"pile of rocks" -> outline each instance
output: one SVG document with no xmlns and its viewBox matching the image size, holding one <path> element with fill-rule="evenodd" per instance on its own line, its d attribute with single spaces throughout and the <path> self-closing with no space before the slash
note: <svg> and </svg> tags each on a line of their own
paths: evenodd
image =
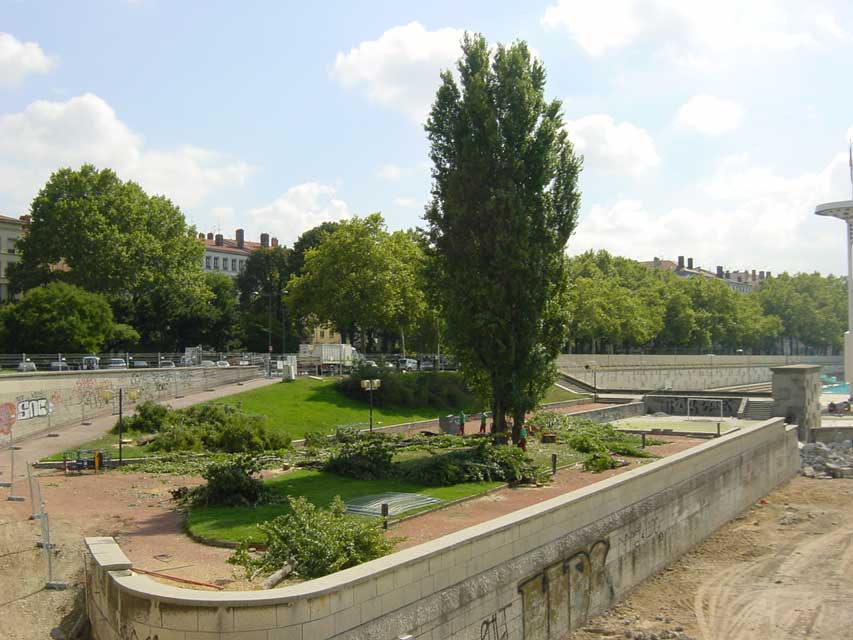
<svg viewBox="0 0 853 640">
<path fill-rule="evenodd" d="M 811 443 L 803 445 L 800 450 L 801 462 L 801 472 L 805 477 L 820 478 L 853 478 L 853 441 L 847 440 L 828 445 L 821 443 Z"/>
</svg>

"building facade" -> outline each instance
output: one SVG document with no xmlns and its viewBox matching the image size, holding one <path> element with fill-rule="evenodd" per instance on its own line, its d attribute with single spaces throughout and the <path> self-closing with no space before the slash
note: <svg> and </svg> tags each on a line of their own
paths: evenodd
<svg viewBox="0 0 853 640">
<path fill-rule="evenodd" d="M 29 221 L 29 216 L 23 216 L 16 218 L 0 215 L 0 304 L 12 300 L 7 270 L 10 265 L 18 261 L 19 257 L 17 253 L 16 244 L 23 234 Z"/>
<path fill-rule="evenodd" d="M 686 278 L 703 277 L 709 279 L 718 279 L 725 283 L 729 288 L 740 293 L 748 293 L 755 289 L 765 280 L 771 277 L 771 271 L 736 271 L 728 271 L 718 264 L 714 272 L 695 266 L 693 258 L 689 257 L 685 260 L 685 256 L 678 256 L 677 262 L 656 257 L 651 261 L 640 262 L 648 268 L 672 271 L 676 276 Z"/>
<path fill-rule="evenodd" d="M 205 244 L 205 251 L 202 260 L 202 269 L 206 272 L 220 272 L 234 278 L 245 268 L 245 263 L 251 253 L 259 249 L 273 248 L 279 246 L 278 238 L 272 238 L 266 233 L 261 234 L 260 242 L 245 241 L 245 234 L 243 229 L 236 229 L 235 238 L 225 238 L 222 234 L 206 233 L 198 233 L 198 239 Z"/>
</svg>

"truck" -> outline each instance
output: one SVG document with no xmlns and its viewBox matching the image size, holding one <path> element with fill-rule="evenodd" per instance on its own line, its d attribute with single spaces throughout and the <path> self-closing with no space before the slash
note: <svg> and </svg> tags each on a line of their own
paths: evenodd
<svg viewBox="0 0 853 640">
<path fill-rule="evenodd" d="M 337 368 L 338 370 L 351 368 L 361 357 L 355 348 L 348 344 L 300 344 L 298 357 L 299 369 L 312 370 L 310 369 L 328 370 Z"/>
</svg>

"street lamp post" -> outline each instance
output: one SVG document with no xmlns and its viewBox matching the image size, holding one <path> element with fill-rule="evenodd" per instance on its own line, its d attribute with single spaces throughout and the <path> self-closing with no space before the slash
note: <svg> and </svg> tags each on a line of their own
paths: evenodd
<svg viewBox="0 0 853 640">
<path fill-rule="evenodd" d="M 369 393 L 369 429 L 371 433 L 373 429 L 373 391 L 379 389 L 381 382 L 379 379 L 374 379 L 370 380 L 361 380 L 361 387 Z"/>
<path fill-rule="evenodd" d="M 592 370 L 593 376 L 593 392 L 594 390 L 593 398 L 593 402 L 597 404 L 597 362 L 591 361 L 584 366 L 588 370 Z"/>
<path fill-rule="evenodd" d="M 848 329 L 844 335 L 844 381 L 849 384 L 853 383 L 853 332 L 853 282 L 853 200 L 847 200 L 818 205 L 815 210 L 816 215 L 838 218 L 846 222 L 847 232 L 846 237 L 848 268 L 847 280 L 848 294 Z M 851 172 L 853 172 L 853 154 L 851 154 Z"/>
</svg>

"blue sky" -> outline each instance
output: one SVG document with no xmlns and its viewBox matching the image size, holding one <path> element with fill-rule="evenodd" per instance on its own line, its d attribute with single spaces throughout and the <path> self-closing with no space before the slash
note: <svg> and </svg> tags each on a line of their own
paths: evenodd
<svg viewBox="0 0 853 640">
<path fill-rule="evenodd" d="M 647 0 L 550 0 L 542 2 L 175 2 L 155 0 L 50 3 L 0 0 L 0 213 L 20 216 L 53 169 L 91 162 L 171 198 L 201 231 L 244 227 L 252 239 L 265 230 L 289 244 L 304 230 L 324 220 L 382 211 L 392 229 L 418 225 L 429 191 L 428 149 L 422 125 L 441 70 L 454 64 L 462 31 L 480 31 L 493 43 L 525 38 L 549 70 L 548 94 L 563 101 L 568 132 L 585 158 L 581 222 L 568 250 L 604 249 L 638 259 L 687 255 L 709 268 L 844 272 L 846 263 L 842 222 L 814 217 L 814 204 L 851 197 L 846 145 L 853 125 L 853 91 L 849 82 L 853 49 L 853 7 L 842 2 Z"/>
</svg>

